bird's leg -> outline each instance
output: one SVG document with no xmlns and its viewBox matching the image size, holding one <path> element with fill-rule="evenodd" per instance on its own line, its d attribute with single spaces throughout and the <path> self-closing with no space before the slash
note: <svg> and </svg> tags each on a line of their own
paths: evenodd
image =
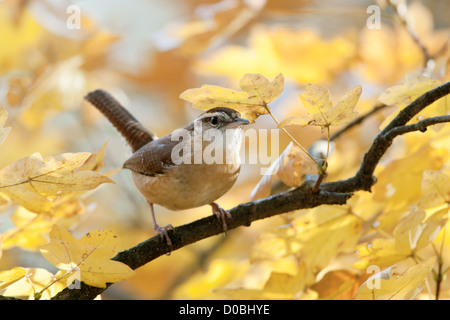
<svg viewBox="0 0 450 320">
<path fill-rule="evenodd" d="M 231 219 L 232 217 L 230 213 L 226 210 L 220 207 L 217 203 L 214 202 L 210 203 L 210 205 L 214 214 L 220 222 L 221 219 L 223 227 L 223 231 L 225 232 L 227 231 L 227 227 L 226 218 Z"/>
<path fill-rule="evenodd" d="M 153 225 L 155 232 L 157 232 L 160 236 L 161 238 L 165 238 L 166 242 L 167 242 L 168 246 L 172 247 L 172 243 L 167 231 L 167 230 L 172 229 L 173 229 L 173 226 L 171 224 L 165 225 L 167 226 L 162 227 L 157 224 L 155 215 L 153 205 L 152 203 L 147 201 L 150 207 L 151 214 L 153 219 Z"/>
</svg>

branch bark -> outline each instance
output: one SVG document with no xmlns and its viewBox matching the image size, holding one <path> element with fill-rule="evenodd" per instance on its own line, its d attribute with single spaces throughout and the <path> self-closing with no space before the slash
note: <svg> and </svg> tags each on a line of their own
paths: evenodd
<svg viewBox="0 0 450 320">
<path fill-rule="evenodd" d="M 312 208 L 324 204 L 335 204 L 342 205 L 351 197 L 351 193 L 337 193 L 322 191 L 312 194 L 310 186 L 306 184 L 298 188 L 279 194 L 270 197 L 239 205 L 229 211 L 233 218 L 227 222 L 228 230 L 234 229 L 241 226 L 250 226 L 252 222 L 279 214 L 299 209 Z M 172 247 L 169 247 L 165 241 L 158 236 L 155 236 L 127 250 L 123 251 L 111 259 L 127 264 L 131 269 L 136 269 L 157 258 L 187 245 L 218 234 L 223 233 L 222 224 L 215 216 L 211 215 L 182 226 L 177 227 L 169 231 L 169 235 L 172 241 Z M 83 284 L 80 289 L 65 289 L 52 299 L 93 299 L 105 289 L 93 287 Z"/>
<path fill-rule="evenodd" d="M 375 169 L 380 160 L 397 136 L 403 134 L 414 131 L 425 131 L 427 127 L 439 123 L 450 122 L 450 116 L 440 116 L 423 120 L 415 124 L 406 125 L 416 114 L 432 103 L 450 93 L 450 81 L 421 96 L 404 109 L 378 134 L 370 148 L 365 155 L 359 170 L 354 177 L 344 180 L 325 183 L 321 185 L 319 192 L 312 194 L 310 184 L 305 184 L 295 189 L 266 198 L 239 205 L 229 211 L 233 218 L 227 224 L 229 230 L 242 226 L 250 226 L 253 221 L 259 220 L 283 213 L 295 210 L 315 207 L 324 204 L 345 204 L 354 191 L 362 190 L 370 191 L 372 185 L 376 183 L 376 179 L 373 175 Z M 135 269 L 169 252 L 206 238 L 223 233 L 222 224 L 212 215 L 185 225 L 177 227 L 168 231 L 173 245 L 171 249 L 158 235 L 149 239 L 127 250 L 121 252 L 112 259 L 122 262 Z M 92 287 L 82 283 L 80 289 L 64 289 L 52 299 L 92 299 L 105 290 L 105 288 Z"/>
<path fill-rule="evenodd" d="M 377 136 L 369 149 L 365 155 L 358 171 L 354 177 L 344 180 L 333 182 L 325 183 L 321 185 L 321 189 L 333 192 L 352 192 L 360 190 L 370 191 L 372 186 L 376 183 L 376 179 L 373 175 L 375 169 L 380 160 L 392 143 L 394 139 L 399 134 L 394 134 L 395 130 L 399 130 L 405 126 L 413 117 L 429 105 L 450 93 L 450 82 L 447 82 L 427 92 L 418 98 L 400 112 Z M 414 131 L 420 130 L 418 125 Z M 412 130 L 414 127 L 410 127 Z"/>
</svg>

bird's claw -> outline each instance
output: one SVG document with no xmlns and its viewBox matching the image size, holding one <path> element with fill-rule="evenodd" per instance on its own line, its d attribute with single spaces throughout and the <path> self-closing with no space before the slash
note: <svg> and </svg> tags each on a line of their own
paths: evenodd
<svg viewBox="0 0 450 320">
<path fill-rule="evenodd" d="M 223 231 L 225 232 L 227 231 L 227 227 L 226 218 L 230 219 L 231 221 L 232 217 L 231 214 L 226 210 L 222 208 L 217 204 L 215 203 L 211 203 L 212 211 L 219 221 L 222 221 Z"/>
<path fill-rule="evenodd" d="M 157 232 L 161 238 L 161 239 L 166 240 L 168 246 L 171 247 L 172 247 L 172 242 L 168 234 L 168 230 L 174 229 L 172 225 L 171 224 L 165 225 L 167 226 L 162 227 L 156 224 L 155 224 L 154 228 L 155 232 Z"/>
</svg>

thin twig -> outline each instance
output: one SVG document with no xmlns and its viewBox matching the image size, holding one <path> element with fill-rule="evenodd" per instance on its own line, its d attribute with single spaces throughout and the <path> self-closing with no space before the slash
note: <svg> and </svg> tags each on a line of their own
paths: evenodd
<svg viewBox="0 0 450 320">
<path fill-rule="evenodd" d="M 395 118 L 379 133 L 366 153 L 359 169 L 355 176 L 348 179 L 334 182 L 330 182 L 322 184 L 322 189 L 337 192 L 353 192 L 359 190 L 370 191 L 372 186 L 376 183 L 376 179 L 373 175 L 374 171 L 380 160 L 392 143 L 395 137 L 402 133 L 400 129 L 397 133 L 399 134 L 389 133 L 393 129 L 404 126 L 417 114 L 429 105 L 450 93 L 450 82 L 447 82 L 427 92 L 418 98 L 405 108 L 399 112 Z"/>
<path fill-rule="evenodd" d="M 425 119 L 413 124 L 403 126 L 394 128 L 387 132 L 384 137 L 389 140 L 393 140 L 396 136 L 415 131 L 425 132 L 429 126 L 444 123 L 450 122 L 450 114 L 445 116 L 439 116 Z"/>
<path fill-rule="evenodd" d="M 353 120 L 344 127 L 332 135 L 331 134 L 330 141 L 333 141 L 340 137 L 343 134 L 348 131 L 352 128 L 360 124 L 368 118 L 379 111 L 389 106 L 382 104 L 378 104 L 370 111 L 365 114 L 358 117 Z"/>
<path fill-rule="evenodd" d="M 426 68 L 428 65 L 429 61 L 433 59 L 431 55 L 413 28 L 408 22 L 407 17 L 407 7 L 406 2 L 403 2 L 399 5 L 392 3 L 392 0 L 388 0 L 387 2 L 395 11 L 397 16 L 404 27 L 412 39 L 421 50 L 424 57 L 423 67 Z"/>
</svg>

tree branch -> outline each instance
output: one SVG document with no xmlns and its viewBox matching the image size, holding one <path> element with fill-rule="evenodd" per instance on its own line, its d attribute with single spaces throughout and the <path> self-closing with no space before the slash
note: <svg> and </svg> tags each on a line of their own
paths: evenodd
<svg viewBox="0 0 450 320">
<path fill-rule="evenodd" d="M 423 120 L 415 124 L 406 125 L 416 114 L 432 103 L 450 93 L 450 81 L 421 96 L 404 109 L 378 134 L 370 148 L 365 155 L 359 170 L 354 177 L 344 180 L 325 183 L 321 185 L 319 192 L 312 194 L 310 184 L 304 184 L 298 188 L 263 199 L 239 205 L 229 211 L 234 218 L 227 223 L 229 230 L 242 226 L 249 226 L 254 221 L 270 217 L 279 214 L 295 210 L 315 207 L 324 204 L 344 204 L 351 196 L 351 192 L 362 190 L 369 191 L 376 180 L 373 173 L 379 161 L 397 136 L 403 134 L 414 131 L 424 131 L 428 126 L 450 121 L 450 116 L 440 116 Z M 169 232 L 173 245 L 172 249 L 158 236 L 149 239 L 127 250 L 121 252 L 112 259 L 122 262 L 135 269 L 169 252 L 206 238 L 223 233 L 222 226 L 213 215 L 185 225 L 177 227 Z M 52 299 L 92 299 L 105 290 L 105 288 L 97 288 L 81 283 L 81 289 L 64 289 Z"/>
<path fill-rule="evenodd" d="M 425 132 L 429 126 L 443 123 L 450 122 L 450 115 L 446 115 L 444 116 L 439 116 L 425 119 L 413 124 L 403 126 L 394 128 L 389 131 L 385 134 L 385 139 L 392 140 L 396 137 L 410 132 L 417 131 Z"/>
<path fill-rule="evenodd" d="M 401 23 L 411 38 L 416 44 L 422 52 L 424 58 L 424 62 L 423 64 L 426 68 L 428 63 L 432 58 L 432 57 L 428 50 L 417 34 L 413 27 L 408 23 L 407 14 L 407 7 L 406 0 L 398 4 L 394 4 L 391 0 L 386 1 L 394 10 Z"/>
<path fill-rule="evenodd" d="M 368 118 L 379 111 L 389 106 L 382 104 L 378 104 L 370 111 L 360 116 L 353 120 L 344 127 L 338 131 L 333 134 L 330 138 L 330 141 L 333 141 L 340 137 L 343 134 L 352 128 L 360 124 Z"/>
<path fill-rule="evenodd" d="M 317 193 L 310 192 L 310 187 L 306 184 L 298 188 L 279 194 L 270 197 L 239 205 L 229 211 L 233 218 L 226 223 L 229 230 L 242 226 L 250 226 L 252 222 L 258 220 L 270 217 L 275 215 L 300 209 L 312 208 L 324 204 L 345 204 L 347 200 L 351 197 L 351 193 L 334 193 L 325 191 L 321 191 Z M 127 264 L 131 269 L 136 269 L 157 258 L 170 252 L 206 238 L 223 233 L 222 223 L 218 221 L 216 217 L 212 215 L 184 225 L 175 228 L 168 231 L 172 242 L 172 247 L 169 247 L 159 236 L 155 236 L 127 250 L 122 251 L 112 259 Z M 93 299 L 105 289 L 88 286 L 83 283 L 80 289 L 65 289 L 52 299 Z"/>
<path fill-rule="evenodd" d="M 427 92 L 418 98 L 400 112 L 377 136 L 369 149 L 365 155 L 358 171 L 354 177 L 344 180 L 326 183 L 322 184 L 321 189 L 334 192 L 353 192 L 359 190 L 370 191 L 372 186 L 376 183 L 376 179 L 373 175 L 374 171 L 380 160 L 392 143 L 394 138 L 399 135 L 395 135 L 395 130 L 407 130 L 405 129 L 398 129 L 404 126 L 418 113 L 428 106 L 446 95 L 450 94 L 450 82 L 447 82 Z M 415 128 L 410 126 L 408 130 L 415 131 L 420 130 L 419 125 L 416 130 L 411 130 Z M 431 122 L 429 125 L 435 124 Z M 392 131 L 394 133 L 388 133 Z"/>
</svg>

